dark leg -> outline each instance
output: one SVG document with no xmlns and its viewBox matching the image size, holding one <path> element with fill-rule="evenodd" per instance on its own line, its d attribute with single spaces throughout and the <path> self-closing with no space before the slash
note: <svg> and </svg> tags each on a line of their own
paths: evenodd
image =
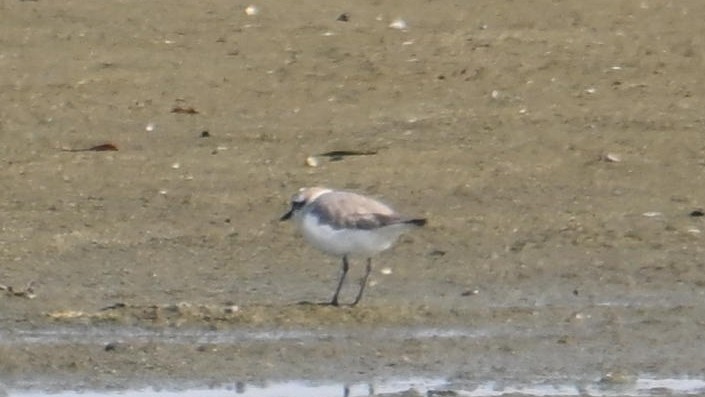
<svg viewBox="0 0 705 397">
<path fill-rule="evenodd" d="M 353 303 L 352 302 L 351 306 L 355 306 L 361 299 L 369 276 L 372 268 L 371 262 L 371 258 L 367 258 L 366 272 L 360 283 L 360 288 L 357 296 Z"/>
<path fill-rule="evenodd" d="M 339 280 L 336 290 L 330 304 L 334 306 L 338 306 L 339 305 L 338 300 L 338 296 L 343 284 L 344 280 L 349 269 L 349 265 L 347 257 L 347 255 L 345 255 L 342 260 L 343 264 L 342 265 L 342 273 Z"/>
</svg>

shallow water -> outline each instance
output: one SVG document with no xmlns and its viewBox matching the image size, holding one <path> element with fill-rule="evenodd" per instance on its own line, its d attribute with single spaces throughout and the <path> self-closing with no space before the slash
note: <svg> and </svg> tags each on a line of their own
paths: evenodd
<svg viewBox="0 0 705 397">
<path fill-rule="evenodd" d="M 140 397 L 154 396 L 165 397 L 177 397 L 195 395 L 210 397 L 230 396 L 234 394 L 245 397 L 307 396 L 312 397 L 334 396 L 351 397 L 401 393 L 412 390 L 421 395 L 448 395 L 452 393 L 469 397 L 500 396 L 511 394 L 540 397 L 549 396 L 593 396 L 597 397 L 624 396 L 685 395 L 701 394 L 705 392 L 705 380 L 686 378 L 679 379 L 671 378 L 660 379 L 644 377 L 620 384 L 606 384 L 598 381 L 590 383 L 562 380 L 558 382 L 545 381 L 530 383 L 519 383 L 488 381 L 472 383 L 454 383 L 441 378 L 418 378 L 402 380 L 388 380 L 369 383 L 344 384 L 332 382 L 313 383 L 300 380 L 262 384 L 251 384 L 237 383 L 206 388 L 202 387 L 180 388 L 176 386 L 171 387 L 124 390 L 74 390 L 66 391 L 31 389 L 16 389 L 7 391 L 7 397 L 35 397 L 42 396 L 69 397 L 79 396 L 86 397 L 100 397 L 117 396 Z"/>
<path fill-rule="evenodd" d="M 379 330 L 354 332 L 350 331 L 290 330 L 222 330 L 214 331 L 195 329 L 167 329 L 153 330 L 135 327 L 99 328 L 65 327 L 57 327 L 49 329 L 17 330 L 0 330 L 0 345 L 25 344 L 105 344 L 123 340 L 137 343 L 155 341 L 162 343 L 185 344 L 230 344 L 257 341 L 313 341 L 347 337 L 364 334 L 367 338 L 382 339 L 386 340 L 444 338 L 475 338 L 489 335 L 490 330 L 465 328 L 388 328 Z"/>
<path fill-rule="evenodd" d="M 197 373 L 183 381 L 151 375 L 136 382 L 130 380 L 99 386 L 78 380 L 52 378 L 16 380 L 5 378 L 10 387 L 4 393 L 8 396 L 139 396 L 173 397 L 190 395 L 211 396 L 241 395 L 251 397 L 297 396 L 341 396 L 348 397 L 403 393 L 411 390 L 422 395 L 433 396 L 451 392 L 461 396 L 499 396 L 513 394 L 532 396 L 620 396 L 691 395 L 705 393 L 705 379 L 698 376 L 662 376 L 658 374 L 625 372 L 598 377 L 569 371 L 567 366 L 564 372 L 554 371 L 548 376 L 512 373 L 498 373 L 497 378 L 472 372 L 449 376 L 452 371 L 422 371 L 410 376 L 401 377 L 382 374 L 370 381 L 351 381 L 322 377 L 284 379 L 278 378 L 243 382 L 200 381 Z M 449 343 L 461 350 L 474 343 L 489 345 L 500 344 L 507 340 L 539 341 L 559 337 L 569 326 L 560 322 L 532 328 L 525 323 L 511 321 L 483 326 L 465 327 L 393 327 L 366 329 L 241 329 L 210 330 L 194 328 L 151 328 L 116 326 L 69 325 L 46 328 L 0 330 L 0 347 L 36 349 L 44 346 L 49 349 L 71 346 L 85 346 L 89 349 L 103 351 L 110 344 L 171 346 L 186 351 L 193 358 L 199 354 L 188 349 L 203 345 L 224 347 L 283 344 L 289 346 L 302 344 L 319 348 L 330 342 L 344 344 L 359 341 L 382 345 L 392 343 L 420 343 L 426 346 Z M 574 358 L 580 367 L 605 356 L 585 354 Z M 602 332 L 598 327 L 573 332 L 591 340 Z M 554 354 L 538 345 L 539 357 L 548 360 Z M 516 361 L 525 368 L 544 364 L 525 359 Z M 595 306 L 609 307 L 632 306 L 627 304 L 609 302 Z M 628 315 L 623 315 L 623 324 L 632 323 Z M 331 365 L 325 360 L 320 360 L 320 366 Z M 589 313 L 596 308 L 585 308 L 582 312 Z M 490 362 L 498 357 L 482 357 Z M 139 349 L 127 354 L 137 356 Z"/>
<path fill-rule="evenodd" d="M 523 321 L 492 322 L 488 324 L 477 323 L 477 319 L 468 319 L 468 325 L 402 326 L 338 328 L 330 327 L 312 329 L 303 327 L 284 329 L 267 328 L 243 329 L 222 329 L 210 330 L 199 327 L 170 328 L 158 327 L 82 325 L 56 325 L 48 327 L 26 328 L 15 327 L 7 328 L 0 327 L 0 346 L 23 344 L 33 345 L 42 344 L 104 344 L 119 341 L 168 343 L 177 344 L 231 344 L 247 342 L 314 341 L 360 337 L 367 339 L 382 340 L 478 338 L 549 336 L 559 334 L 569 327 L 573 333 L 577 331 L 564 322 L 548 322 L 539 327 Z M 570 313 L 579 318 L 600 315 L 609 309 L 622 310 L 623 321 L 632 317 L 636 320 L 642 320 L 641 315 L 633 316 L 638 311 L 654 312 L 671 311 L 692 305 L 694 301 L 702 298 L 702 292 L 678 293 L 670 291 L 666 293 L 648 293 L 617 298 L 613 297 L 592 300 L 585 305 L 577 304 L 560 304 L 559 300 L 526 302 L 522 304 L 503 304 L 494 302 L 484 305 L 489 309 L 508 312 L 530 310 L 535 318 L 540 318 L 550 312 Z M 598 333 L 600 329 L 586 328 L 579 331 L 584 334 Z"/>
<path fill-rule="evenodd" d="M 531 305 L 507 307 L 496 306 L 488 310 L 455 311 L 460 320 L 452 324 L 422 325 L 328 325 L 250 326 L 233 323 L 212 327 L 127 326 L 102 323 L 56 323 L 52 325 L 0 328 L 0 378 L 10 395 L 155 395 L 222 395 L 235 393 L 248 396 L 346 395 L 357 396 L 401 392 L 412 389 L 422 393 L 450 390 L 466 396 L 489 396 L 512 394 L 539 396 L 642 396 L 658 394 L 693 394 L 705 392 L 705 381 L 699 370 L 704 352 L 688 337 L 699 330 L 702 313 L 699 306 L 686 306 L 680 296 L 667 299 L 664 294 L 625 301 L 608 297 L 588 305 Z M 262 309 L 261 316 L 297 318 L 307 309 L 296 307 Z M 337 318 L 346 320 L 346 314 L 375 313 L 370 311 L 335 312 Z M 308 317 L 327 314 L 327 309 L 311 308 Z"/>
</svg>

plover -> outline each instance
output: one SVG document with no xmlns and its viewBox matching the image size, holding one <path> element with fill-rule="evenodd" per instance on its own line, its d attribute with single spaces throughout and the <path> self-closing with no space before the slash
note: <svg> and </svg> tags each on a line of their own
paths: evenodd
<svg viewBox="0 0 705 397">
<path fill-rule="evenodd" d="M 342 272 L 330 305 L 339 306 L 338 297 L 349 268 L 349 256 L 364 256 L 367 260 L 366 271 L 360 282 L 360 288 L 356 297 L 351 306 L 355 305 L 361 300 L 372 266 L 372 256 L 391 247 L 401 234 L 414 227 L 426 225 L 426 218 L 407 218 L 400 215 L 387 205 L 366 196 L 351 192 L 334 190 L 321 187 L 301 188 L 292 198 L 290 210 L 279 219 L 283 221 L 292 218 L 307 241 L 316 248 L 328 254 L 342 258 Z"/>
</svg>

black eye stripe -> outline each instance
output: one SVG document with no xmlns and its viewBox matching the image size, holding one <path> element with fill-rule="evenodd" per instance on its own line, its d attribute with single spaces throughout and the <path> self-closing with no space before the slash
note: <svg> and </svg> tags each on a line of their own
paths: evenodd
<svg viewBox="0 0 705 397">
<path fill-rule="evenodd" d="M 303 207 L 305 203 L 304 199 L 299 201 L 292 201 L 292 207 L 295 209 L 299 209 Z"/>
</svg>

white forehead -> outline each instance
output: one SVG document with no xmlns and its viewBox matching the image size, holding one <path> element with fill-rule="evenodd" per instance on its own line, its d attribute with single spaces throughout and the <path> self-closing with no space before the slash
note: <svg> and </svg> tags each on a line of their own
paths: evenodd
<svg viewBox="0 0 705 397">
<path fill-rule="evenodd" d="M 305 187 L 300 189 L 292 198 L 292 201 L 299 202 L 311 202 L 323 194 L 333 191 L 331 189 L 320 187 Z"/>
</svg>

